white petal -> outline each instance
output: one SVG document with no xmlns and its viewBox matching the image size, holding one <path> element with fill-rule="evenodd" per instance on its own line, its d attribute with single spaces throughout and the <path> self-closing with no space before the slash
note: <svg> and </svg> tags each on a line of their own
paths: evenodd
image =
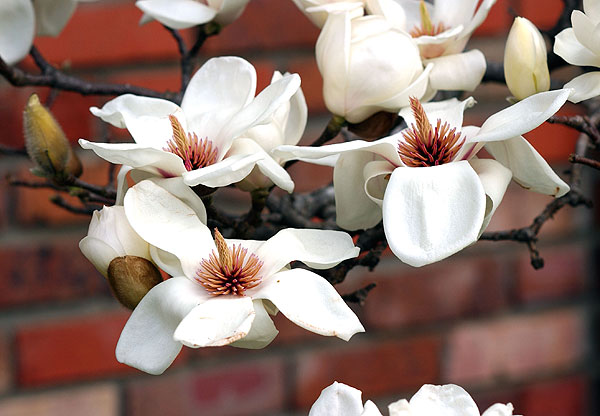
<svg viewBox="0 0 600 416">
<path fill-rule="evenodd" d="M 389 416 L 412 416 L 411 409 L 409 402 L 405 399 L 402 399 L 392 403 L 388 406 Z"/>
<path fill-rule="evenodd" d="M 335 382 L 333 384 L 322 390 L 321 394 L 312 406 L 309 412 L 309 416 L 361 416 L 363 410 L 362 391 L 341 383 Z"/>
<path fill-rule="evenodd" d="M 292 261 L 296 260 L 304 263 L 310 267 L 320 269 L 326 269 L 334 266 L 344 260 L 358 256 L 359 250 L 354 244 L 351 237 L 346 232 L 327 230 L 301 229 L 286 228 L 280 231 L 261 245 L 255 253 L 263 262 L 261 273 L 265 277 L 277 272 Z"/>
<path fill-rule="evenodd" d="M 487 409 L 481 416 L 512 416 L 514 408 L 511 403 L 506 404 L 496 403 Z"/>
<path fill-rule="evenodd" d="M 150 255 L 152 260 L 160 269 L 164 271 L 168 274 L 172 276 L 184 276 L 185 274 L 181 266 L 180 260 L 174 255 L 158 248 L 154 246 L 150 246 Z"/>
<path fill-rule="evenodd" d="M 393 0 L 366 0 L 366 7 L 369 14 L 373 14 L 383 16 L 395 27 L 401 30 L 406 30 L 406 13 L 400 4 Z"/>
<path fill-rule="evenodd" d="M 107 273 L 110 262 L 119 255 L 112 247 L 100 239 L 94 237 L 86 236 L 79 243 L 79 247 L 82 253 L 94 266 L 100 273 L 107 277 Z"/>
<path fill-rule="evenodd" d="M 234 155 L 227 157 L 221 161 L 205 167 L 187 172 L 183 174 L 184 182 L 190 186 L 195 186 L 201 184 L 208 187 L 214 188 L 226 186 L 240 181 L 250 174 L 257 162 L 266 156 L 257 152 L 256 154 L 250 154 Z"/>
<path fill-rule="evenodd" d="M 298 143 L 302 137 L 306 126 L 308 113 L 306 101 L 302 89 L 300 87 L 290 100 L 290 107 L 284 133 L 284 144 L 294 145 Z"/>
<path fill-rule="evenodd" d="M 578 76 L 563 86 L 565 89 L 570 88 L 572 91 L 569 97 L 569 101 L 575 103 L 595 97 L 600 95 L 600 72 L 591 72 Z"/>
<path fill-rule="evenodd" d="M 429 76 L 429 80 L 431 88 L 438 90 L 467 91 L 473 91 L 480 83 L 486 70 L 486 63 L 485 56 L 480 51 L 475 49 L 464 53 L 448 55 L 428 60 L 427 63 L 434 63 L 433 68 Z"/>
<path fill-rule="evenodd" d="M 233 116 L 253 100 L 256 90 L 256 72 L 253 66 L 244 59 L 236 57 L 219 57 L 208 60 L 193 76 L 185 92 L 181 106 L 184 111 L 189 122 L 189 129 L 195 132 L 201 137 L 207 137 L 217 145 L 221 156 L 226 152 L 229 145 L 218 140 L 220 130 L 226 127 L 226 125 Z"/>
<path fill-rule="evenodd" d="M 598 45 L 598 34 L 595 29 L 596 25 L 589 17 L 579 10 L 574 10 L 571 15 L 572 26 L 574 34 L 578 41 L 585 47 L 589 49 L 596 54 L 600 54 L 600 45 Z"/>
<path fill-rule="evenodd" d="M 256 292 L 251 296 L 258 299 L 269 299 L 287 318 L 301 327 L 321 335 L 336 336 L 347 341 L 356 333 L 365 331 L 356 316 L 332 286 L 323 278 L 310 271 L 302 269 L 293 269 L 271 275 L 258 286 Z"/>
<path fill-rule="evenodd" d="M 219 10 L 215 19 L 216 22 L 221 24 L 226 25 L 232 22 L 239 17 L 242 13 L 249 0 L 223 0 L 216 3 L 220 3 Z"/>
<path fill-rule="evenodd" d="M 172 338 L 175 330 L 185 316 L 197 305 L 207 300 L 208 294 L 201 286 L 184 277 L 176 277 L 167 280 L 151 289 L 144 297 L 133 312 L 122 332 L 116 348 L 116 356 L 118 361 L 154 375 L 162 374 L 170 365 L 181 350 L 182 344 Z"/>
<path fill-rule="evenodd" d="M 192 27 L 213 20 L 216 14 L 215 10 L 199 2 L 192 0 L 140 0 L 136 2 L 136 6 L 146 14 L 152 17 L 168 27 L 175 29 L 183 29 Z"/>
<path fill-rule="evenodd" d="M 409 105 L 409 97 L 413 97 L 422 98 L 427 91 L 430 73 L 433 69 L 434 65 L 428 63 L 422 73 L 409 85 L 403 90 L 397 93 L 396 95 L 381 102 L 378 105 L 383 108 L 399 110 L 401 108 Z"/>
<path fill-rule="evenodd" d="M 154 148 L 132 143 L 98 143 L 90 142 L 84 139 L 79 139 L 79 143 L 82 148 L 92 150 L 100 157 L 112 163 L 117 164 L 127 165 L 134 168 L 142 168 L 151 171 L 156 175 L 160 175 L 163 172 L 170 175 L 178 176 L 186 171 L 181 158 L 172 153 Z"/>
<path fill-rule="evenodd" d="M 554 52 L 572 65 L 585 66 L 600 66 L 600 56 L 596 54 L 581 44 L 577 39 L 572 28 L 567 28 L 555 36 Z"/>
<path fill-rule="evenodd" d="M 150 181 L 142 181 L 130 189 L 125 196 L 125 211 L 130 224 L 141 237 L 152 245 L 175 255 L 180 259 L 183 270 L 188 277 L 193 277 L 200 262 L 204 258 L 215 248 L 211 233 L 190 207 L 165 189 Z"/>
<path fill-rule="evenodd" d="M 132 171 L 131 167 L 126 165 L 122 165 L 117 175 L 117 194 L 115 202 L 115 205 L 123 205 L 124 196 L 129 187 L 127 179 L 127 175 Z"/>
<path fill-rule="evenodd" d="M 380 207 L 382 207 L 385 191 L 389 178 L 395 167 L 386 161 L 373 161 L 366 164 L 363 170 L 364 180 L 364 190 L 368 197 Z"/>
<path fill-rule="evenodd" d="M 480 142 L 487 142 L 504 140 L 521 135 L 534 129 L 541 124 L 560 109 L 569 96 L 570 90 L 562 89 L 535 94 L 491 116 L 484 122 L 474 140 Z"/>
<path fill-rule="evenodd" d="M 253 300 L 253 304 L 255 313 L 255 317 L 250 330 L 247 335 L 243 338 L 229 345 L 240 348 L 253 349 L 261 349 L 269 345 L 279 332 L 276 328 L 265 308 L 262 300 Z"/>
<path fill-rule="evenodd" d="M 475 106 L 476 102 L 472 97 L 469 97 L 461 102 L 455 98 L 447 100 L 422 104 L 424 110 L 431 124 L 435 124 L 439 118 L 443 122 L 447 122 L 451 127 L 460 130 L 463 124 L 463 116 L 465 109 Z M 404 107 L 398 114 L 403 117 L 408 127 L 415 123 L 415 119 L 410 107 Z"/>
<path fill-rule="evenodd" d="M 199 196 L 186 185 L 184 183 L 182 177 L 177 177 L 175 178 L 155 178 L 149 179 L 154 183 L 165 189 L 170 193 L 182 201 L 193 210 L 202 223 L 207 224 L 207 215 L 205 207 Z"/>
<path fill-rule="evenodd" d="M 227 345 L 246 336 L 249 332 L 255 315 L 252 299 L 248 297 L 226 296 L 219 296 L 211 298 L 190 311 L 175 330 L 174 339 L 192 348 Z"/>
<path fill-rule="evenodd" d="M 505 193 L 506 189 L 512 178 L 512 172 L 494 159 L 478 159 L 474 158 L 469 161 L 470 165 L 477 173 L 482 184 L 486 195 L 486 204 L 485 215 L 482 226 L 480 230 L 479 235 L 486 229 L 495 211 L 502 200 Z"/>
<path fill-rule="evenodd" d="M 1 0 L 0 5 L 0 55 L 7 64 L 11 65 L 19 61 L 27 55 L 32 44 L 35 31 L 35 23 L 34 10 L 30 0 Z"/>
<path fill-rule="evenodd" d="M 441 260 L 461 250 L 476 241 L 483 221 L 486 199 L 482 184 L 475 172 L 465 160 L 433 167 L 411 168 L 398 168 L 393 172 L 384 197 L 383 212 L 384 229 L 390 248 L 399 259 L 410 265 L 418 267 Z"/>
<path fill-rule="evenodd" d="M 497 160 L 512 171 L 515 181 L 525 188 L 537 192 L 552 196 L 559 197 L 565 194 L 569 191 L 569 186 L 558 176 L 541 156 L 522 135 L 511 139 L 499 142 L 494 142 L 486 143 L 485 149 Z"/>
<path fill-rule="evenodd" d="M 89 108 L 92 114 L 113 125 L 120 128 L 127 128 L 136 143 L 158 149 L 164 149 L 168 140 L 174 135 L 168 116 L 175 115 L 187 132 L 187 123 L 182 111 L 176 104 L 166 100 L 125 94 L 118 97 L 108 102 L 100 109 L 96 107 Z"/>
<path fill-rule="evenodd" d="M 597 23 L 600 22 L 600 3 L 599 3 L 595 0 L 583 0 L 583 9 L 586 15 L 590 17 L 593 21 Z"/>
<path fill-rule="evenodd" d="M 34 2 L 34 6 L 36 19 L 36 30 L 38 36 L 58 36 L 74 12 L 77 4 L 77 0 L 55 0 L 53 1 L 38 1 Z"/>
<path fill-rule="evenodd" d="M 471 21 L 475 13 L 476 7 L 478 3 L 478 0 L 457 0 L 449 1 L 437 0 L 434 4 L 434 8 L 432 18 L 434 22 L 443 22 L 448 26 L 457 26 Z"/>
<path fill-rule="evenodd" d="M 362 411 L 361 416 L 382 416 L 381 413 L 377 407 L 372 401 L 368 400 L 365 404 L 363 412 Z"/>
<path fill-rule="evenodd" d="M 433 415 L 456 416 L 479 416 L 479 411 L 475 403 L 469 394 L 464 389 L 459 386 L 451 384 L 441 386 L 429 385 L 424 385 L 410 400 L 411 411 L 416 415 Z"/>
</svg>

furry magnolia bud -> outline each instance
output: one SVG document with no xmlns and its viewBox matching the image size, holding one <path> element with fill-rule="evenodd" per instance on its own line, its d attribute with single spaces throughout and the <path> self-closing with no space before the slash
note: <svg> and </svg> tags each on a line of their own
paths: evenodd
<svg viewBox="0 0 600 416">
<path fill-rule="evenodd" d="M 119 302 L 126 307 L 133 310 L 150 289 L 163 281 L 161 274 L 155 265 L 147 259 L 141 257 L 126 255 L 128 256 L 116 257 L 110 263 L 108 269 L 108 280 L 114 295 Z"/>
<path fill-rule="evenodd" d="M 30 97 L 25 107 L 23 121 L 26 150 L 29 156 L 36 166 L 32 171 L 36 175 L 58 179 L 70 174 L 76 176 L 81 175 L 82 169 L 81 163 L 72 150 L 61 127 L 49 111 L 41 104 L 38 96 L 34 93 Z"/>
</svg>

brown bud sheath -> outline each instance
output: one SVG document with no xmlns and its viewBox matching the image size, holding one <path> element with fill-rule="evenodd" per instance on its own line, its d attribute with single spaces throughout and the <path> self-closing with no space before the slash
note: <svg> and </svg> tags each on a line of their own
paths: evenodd
<svg viewBox="0 0 600 416">
<path fill-rule="evenodd" d="M 108 280 L 115 298 L 123 305 L 129 309 L 133 310 L 150 289 L 163 281 L 161 274 L 155 265 L 148 260 L 141 257 L 132 256 L 115 257 L 108 266 Z"/>
</svg>

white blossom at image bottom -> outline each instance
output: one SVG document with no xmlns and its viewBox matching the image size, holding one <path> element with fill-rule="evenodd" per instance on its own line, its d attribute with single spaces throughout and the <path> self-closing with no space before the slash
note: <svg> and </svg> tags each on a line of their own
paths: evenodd
<svg viewBox="0 0 600 416">
<path fill-rule="evenodd" d="M 312 272 L 304 269 L 289 269 L 289 263 L 298 260 L 312 268 L 325 269 L 358 255 L 359 251 L 348 234 L 339 231 L 284 229 L 266 241 L 224 239 L 216 229 L 214 240 L 210 231 L 193 210 L 181 200 L 153 181 L 145 180 L 129 189 L 124 200 L 125 213 L 132 228 L 151 245 L 150 252 L 154 262 L 173 277 L 152 288 L 135 309 L 123 330 L 116 349 L 117 360 L 151 374 L 160 374 L 168 368 L 184 345 L 193 348 L 228 345 L 253 349 L 265 347 L 274 339 L 278 332 L 269 316 L 280 312 L 297 325 L 316 333 L 348 340 L 356 333 L 365 331 L 358 319 L 329 282 Z"/>
<path fill-rule="evenodd" d="M 426 384 L 409 400 L 402 399 L 388 405 L 389 416 L 513 416 L 513 404 L 494 404 L 481 415 L 475 402 L 471 397 L 462 387 L 452 384 L 438 386 Z M 341 383 L 335 382 L 323 390 L 317 400 L 310 409 L 309 416 L 383 416 L 377 406 L 370 400 L 363 404 L 361 391 Z"/>
</svg>

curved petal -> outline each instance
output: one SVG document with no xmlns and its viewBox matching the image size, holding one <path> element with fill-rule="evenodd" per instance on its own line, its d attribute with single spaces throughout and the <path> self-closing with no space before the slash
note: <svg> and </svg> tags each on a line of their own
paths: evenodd
<svg viewBox="0 0 600 416">
<path fill-rule="evenodd" d="M 202 201 L 195 192 L 191 190 L 189 186 L 185 185 L 181 177 L 174 178 L 151 178 L 150 180 L 166 190 L 186 204 L 189 207 L 193 210 L 202 223 L 207 224 L 207 216 L 206 209 Z"/>
<path fill-rule="evenodd" d="M 381 412 L 379 410 L 375 404 L 372 401 L 368 400 L 365 404 L 364 409 L 360 416 L 382 416 Z"/>
<path fill-rule="evenodd" d="M 211 165 L 195 170 L 190 171 L 183 174 L 184 182 L 190 186 L 202 185 L 213 188 L 226 186 L 240 181 L 250 174 L 257 162 L 266 156 L 266 154 L 257 153 L 255 154 L 244 154 L 234 155 L 227 157 L 221 161 Z"/>
<path fill-rule="evenodd" d="M 179 341 L 185 345 L 192 348 L 227 345 L 244 337 L 249 333 L 255 314 L 252 299 L 248 297 L 226 296 L 219 296 L 211 298 L 192 309 L 184 318 L 176 329 L 173 336 L 175 341 Z"/>
<path fill-rule="evenodd" d="M 333 384 L 322 390 L 321 394 L 312 406 L 309 412 L 309 416 L 361 416 L 363 410 L 362 391 L 341 383 L 335 382 Z"/>
<path fill-rule="evenodd" d="M 567 28 L 555 36 L 554 52 L 570 64 L 581 66 L 593 66 L 600 67 L 600 56 L 596 54 L 584 46 L 578 41 L 572 28 Z"/>
<path fill-rule="evenodd" d="M 186 171 L 181 158 L 172 153 L 151 147 L 145 147 L 139 144 L 123 143 L 98 143 L 90 142 L 84 139 L 79 139 L 80 146 L 85 149 L 92 150 L 100 157 L 112 163 L 117 164 L 127 165 L 134 168 L 150 169 L 155 175 L 160 175 L 158 169 L 176 177 Z"/>
<path fill-rule="evenodd" d="M 409 402 L 405 399 L 401 399 L 388 405 L 389 416 L 412 416 L 411 409 Z"/>
<path fill-rule="evenodd" d="M 100 239 L 94 237 L 86 236 L 79 243 L 79 247 L 82 253 L 104 277 L 107 277 L 107 272 L 111 261 L 119 255 L 111 246 Z"/>
<path fill-rule="evenodd" d="M 31 0 L 2 0 L 0 4 L 0 56 L 7 64 L 11 65 L 19 61 L 27 55 L 32 44 L 35 32 L 35 19 L 33 6 Z"/>
<path fill-rule="evenodd" d="M 469 97 L 461 102 L 455 98 L 447 100 L 421 104 L 431 124 L 435 124 L 438 119 L 448 123 L 453 128 L 461 129 L 463 125 L 463 117 L 465 109 L 473 107 L 477 102 L 471 97 Z M 408 127 L 416 123 L 414 116 L 410 107 L 405 107 L 398 113 L 405 121 Z"/>
<path fill-rule="evenodd" d="M 219 0 L 218 3 L 220 3 L 220 7 L 216 17 L 215 16 L 215 21 L 223 25 L 229 24 L 238 18 L 243 12 L 249 0 Z"/>
<path fill-rule="evenodd" d="M 370 199 L 380 207 L 382 206 L 385 192 L 389 178 L 395 167 L 385 161 L 373 161 L 366 164 L 363 170 L 364 180 L 364 188 L 365 192 Z"/>
<path fill-rule="evenodd" d="M 511 403 L 506 404 L 496 403 L 487 409 L 481 416 L 512 416 L 514 408 Z"/>
<path fill-rule="evenodd" d="M 366 7 L 369 14 L 379 15 L 384 17 L 391 23 L 393 27 L 406 31 L 406 13 L 400 4 L 393 0 L 366 0 Z"/>
<path fill-rule="evenodd" d="M 269 299 L 287 318 L 301 327 L 321 335 L 336 336 L 347 341 L 356 333 L 365 331 L 356 316 L 332 286 L 323 278 L 310 271 L 302 269 L 293 269 L 271 275 L 258 286 L 252 297 L 256 299 Z"/>
<path fill-rule="evenodd" d="M 571 93 L 569 97 L 569 101 L 575 103 L 595 97 L 600 95 L 600 72 L 590 72 L 579 76 L 564 85 L 564 89 L 572 89 Z"/>
<path fill-rule="evenodd" d="M 154 246 L 150 246 L 149 250 L 152 261 L 162 270 L 171 276 L 184 276 L 185 274 L 181 266 L 180 260 L 174 255 L 170 253 L 160 249 Z"/>
<path fill-rule="evenodd" d="M 38 1 L 34 2 L 34 6 L 36 19 L 36 31 L 38 36 L 58 36 L 74 12 L 77 4 L 77 0 L 55 0 L 53 1 Z"/>
<path fill-rule="evenodd" d="M 583 9 L 586 15 L 590 17 L 593 21 L 597 23 L 600 22 L 600 5 L 597 1 L 593 0 L 583 0 Z"/>
<path fill-rule="evenodd" d="M 598 45 L 598 38 L 597 33 L 595 30 L 596 24 L 585 14 L 579 10 L 574 10 L 571 15 L 572 26 L 574 34 L 578 41 L 585 47 L 589 49 L 596 54 L 600 54 L 600 45 Z"/>
<path fill-rule="evenodd" d="M 166 190 L 151 181 L 146 180 L 139 183 L 130 189 L 125 196 L 125 212 L 132 227 L 142 238 L 152 245 L 175 255 L 180 259 L 183 270 L 188 277 L 193 277 L 201 260 L 208 255 L 215 247 L 210 231 L 201 221 L 193 210 L 181 200 Z"/>
<path fill-rule="evenodd" d="M 483 187 L 476 173 L 466 160 L 433 167 L 413 168 L 398 168 L 392 174 L 384 197 L 383 212 L 383 221 L 385 233 L 390 248 L 399 259 L 410 265 L 418 267 L 441 260 L 461 250 L 476 241 L 483 222 L 486 198 Z"/>
<path fill-rule="evenodd" d="M 423 71 L 411 84 L 394 96 L 378 103 L 378 106 L 385 109 L 395 109 L 396 112 L 399 109 L 409 105 L 409 97 L 413 97 L 422 98 L 427 91 L 429 76 L 434 66 L 433 64 L 427 64 Z"/>
<path fill-rule="evenodd" d="M 491 116 L 484 122 L 474 140 L 478 142 L 487 142 L 504 140 L 521 135 L 534 129 L 558 111 L 566 101 L 571 91 L 566 89 L 561 89 L 535 94 Z"/>
<path fill-rule="evenodd" d="M 493 159 L 474 159 L 468 161 L 477 174 L 483 186 L 486 196 L 486 206 L 484 220 L 478 236 L 479 237 L 487 227 L 495 211 L 502 200 L 508 185 L 512 178 L 512 172 L 501 164 Z"/>
<path fill-rule="evenodd" d="M 180 107 L 169 101 L 161 99 L 126 94 L 118 97 L 108 102 L 100 109 L 92 106 L 89 110 L 96 116 L 116 127 L 127 128 L 136 143 L 162 150 L 173 136 L 173 131 L 168 116 L 175 115 L 187 132 L 187 122 Z"/>
<path fill-rule="evenodd" d="M 213 20 L 216 15 L 217 11 L 199 2 L 192 0 L 138 0 L 135 5 L 146 14 L 157 20 L 168 27 L 175 29 L 183 29 L 192 27 Z"/>
<path fill-rule="evenodd" d="M 212 135 L 217 135 L 219 130 L 223 128 L 233 116 L 253 100 L 256 90 L 256 71 L 250 63 L 240 57 L 216 57 L 208 60 L 193 76 L 185 92 L 181 106 L 185 113 L 190 124 L 189 128 L 203 137 L 208 135 L 210 140 L 216 140 Z M 223 154 L 227 151 L 223 149 L 224 143 L 218 142 L 219 149 Z"/>
<path fill-rule="evenodd" d="M 529 142 L 521 136 L 500 142 L 486 143 L 485 148 L 496 160 L 511 170 L 515 181 L 525 188 L 540 193 L 557 197 L 562 196 L 568 192 L 570 188 L 553 170 Z"/>
<path fill-rule="evenodd" d="M 285 123 L 284 138 L 284 144 L 293 145 L 297 144 L 301 139 L 306 127 L 308 114 L 307 104 L 301 87 L 296 92 L 290 100 L 290 106 L 286 124 Z"/>
<path fill-rule="evenodd" d="M 475 49 L 468 52 L 443 56 L 428 60 L 427 63 L 433 63 L 434 65 L 429 76 L 430 87 L 437 90 L 466 91 L 473 91 L 481 82 L 487 66 L 485 57 L 481 51 Z"/>
<path fill-rule="evenodd" d="M 279 332 L 276 328 L 265 308 L 262 300 L 253 300 L 253 305 L 255 313 L 255 317 L 250 330 L 247 335 L 243 338 L 230 344 L 232 346 L 240 348 L 253 349 L 261 349 L 270 344 Z"/>
<path fill-rule="evenodd" d="M 475 13 L 477 5 L 480 1 L 476 0 L 459 0 L 449 1 L 437 0 L 434 4 L 434 8 L 432 18 L 433 22 L 443 22 L 447 26 L 456 26 L 470 22 Z"/>
<path fill-rule="evenodd" d="M 277 272 L 292 261 L 300 261 L 313 268 L 320 269 L 326 269 L 334 266 L 344 260 L 358 256 L 359 250 L 354 244 L 351 237 L 346 232 L 327 230 L 301 229 L 286 228 L 280 231 L 260 246 L 255 253 L 263 262 L 261 273 L 265 277 Z"/>
<path fill-rule="evenodd" d="M 115 202 L 115 205 L 123 205 L 124 196 L 129 187 L 127 179 L 127 175 L 132 171 L 132 167 L 126 165 L 122 165 L 117 175 L 117 194 Z"/>
<path fill-rule="evenodd" d="M 208 294 L 201 286 L 184 277 L 176 277 L 167 280 L 151 289 L 144 297 L 133 312 L 122 332 L 116 347 L 116 356 L 118 361 L 154 375 L 162 374 L 171 364 L 181 350 L 182 344 L 172 338 L 177 327 L 185 316 L 196 306 L 207 300 Z"/>
<path fill-rule="evenodd" d="M 410 400 L 410 406 L 412 414 L 421 415 L 467 416 L 479 416 L 479 411 L 475 403 L 469 394 L 464 389 L 459 386 L 451 384 L 441 386 L 429 385 L 424 385 Z"/>
</svg>

